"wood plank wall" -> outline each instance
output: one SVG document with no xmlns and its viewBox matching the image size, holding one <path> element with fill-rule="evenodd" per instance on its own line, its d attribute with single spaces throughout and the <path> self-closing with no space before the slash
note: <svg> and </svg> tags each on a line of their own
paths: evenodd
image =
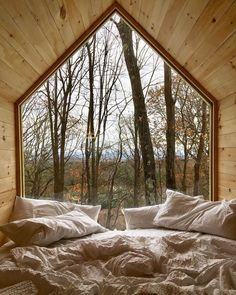
<svg viewBox="0 0 236 295">
<path fill-rule="evenodd" d="M 0 98 L 0 224 L 6 223 L 8 221 L 13 205 L 16 193 L 15 160 L 15 136 L 14 113 L 14 104 Z M 0 245 L 3 236 L 0 232 Z"/>
<path fill-rule="evenodd" d="M 219 102 L 219 157 L 218 172 L 219 188 L 219 199 L 232 199 L 236 198 L 236 92 L 224 98 L 224 99 Z"/>
</svg>

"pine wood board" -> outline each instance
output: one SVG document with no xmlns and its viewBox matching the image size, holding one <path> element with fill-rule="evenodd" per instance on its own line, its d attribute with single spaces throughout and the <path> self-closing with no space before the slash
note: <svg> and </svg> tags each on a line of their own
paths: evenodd
<svg viewBox="0 0 236 295">
<path fill-rule="evenodd" d="M 0 168 L 1 166 L 0 173 L 0 179 L 2 179 L 7 177 L 11 177 L 15 179 L 16 175 L 16 165 L 14 161 L 8 162 L 7 164 L 4 160 L 4 162 L 0 161 Z"/>
<path fill-rule="evenodd" d="M 214 70 L 208 75 L 204 77 L 204 83 L 208 85 L 212 88 L 214 89 L 215 88 L 221 87 L 222 83 L 221 82 L 222 77 L 224 77 L 224 80 L 228 82 L 231 80 L 234 80 L 235 82 L 236 76 L 236 56 L 235 56 L 228 62 L 222 65 Z"/>
<path fill-rule="evenodd" d="M 218 152 L 219 162 L 231 161 L 236 162 L 236 147 L 231 148 L 223 147 L 224 148 L 219 148 Z M 236 175 L 236 172 L 235 173 Z"/>
<path fill-rule="evenodd" d="M 235 119 L 224 121 L 220 120 L 219 124 L 218 128 L 219 126 L 219 135 L 223 135 L 228 134 L 236 133 L 236 117 Z"/>
<path fill-rule="evenodd" d="M 98 15 L 96 14 L 100 12 L 97 11 L 97 13 L 95 12 L 93 11 L 97 8 L 96 7 L 92 7 L 91 2 L 90 0 L 82 1 L 84 0 L 73 0 L 77 9 L 77 11 L 79 11 L 81 16 L 83 25 L 85 30 L 87 30 L 91 24 L 91 23 L 95 21 L 98 16 Z"/>
<path fill-rule="evenodd" d="M 231 189 L 236 190 L 236 179 L 235 175 L 228 174 L 222 173 L 220 173 L 219 176 L 219 186 L 222 186 L 228 188 L 229 190 Z M 235 197 L 236 199 L 236 194 Z"/>
<path fill-rule="evenodd" d="M 222 121 L 222 123 L 226 121 L 232 120 L 236 118 L 236 104 L 234 104 L 229 107 L 222 109 L 219 110 L 219 120 L 220 124 Z"/>
<path fill-rule="evenodd" d="M 185 6 L 183 8 L 179 13 L 178 19 L 175 25 L 175 27 L 171 35 L 167 35 L 166 38 L 167 40 L 166 47 L 170 49 L 170 53 L 175 57 L 177 57 L 178 61 L 183 65 L 186 59 L 187 54 L 191 55 L 195 47 L 191 46 L 191 41 L 194 37 L 191 30 L 199 30 L 198 26 L 197 24 L 197 29 L 195 28 L 199 18 L 208 4 L 208 0 L 201 0 L 199 1 L 187 1 Z"/>
<path fill-rule="evenodd" d="M 236 189 L 231 189 L 223 186 L 219 186 L 219 200 L 228 200 L 235 199 L 236 193 Z"/>
<path fill-rule="evenodd" d="M 15 137 L 15 130 L 13 124 L 8 124 L 4 122 L 1 122 L 0 120 L 0 138 L 3 138 L 4 136 Z"/>
<path fill-rule="evenodd" d="M 171 3 L 170 4 L 167 11 L 162 23 L 159 29 L 159 34 L 158 32 L 157 38 L 160 44 L 168 44 L 167 46 L 167 50 L 170 51 L 170 47 L 168 45 L 171 43 L 170 36 L 173 36 L 174 32 L 180 21 L 181 15 L 183 18 L 184 12 L 184 10 L 186 6 L 187 2 L 186 0 L 178 0 L 180 1 L 175 1 Z M 180 32 L 183 33 L 183 30 Z"/>
<path fill-rule="evenodd" d="M 26 91 L 28 87 L 33 81 L 31 80 L 26 79 L 22 74 L 20 74 L 9 66 L 9 65 L 4 62 L 5 61 L 0 60 L 0 74 L 1 80 L 11 87 L 14 90 L 19 91 L 17 92 Z"/>
<path fill-rule="evenodd" d="M 47 64 L 39 53 L 36 49 L 32 44 L 31 39 L 28 41 L 27 37 L 21 29 L 21 26 L 18 26 L 8 12 L 3 6 L 2 4 L 6 4 L 6 1 L 2 0 L 0 2 L 0 13 L 1 17 L 0 28 L 0 34 L 7 42 L 13 46 L 20 56 L 30 64 L 39 75 L 43 73 L 46 69 L 48 65 Z M 13 66 L 15 62 L 14 59 L 12 62 Z"/>
<path fill-rule="evenodd" d="M 14 103 L 8 101 L 8 100 L 1 98 L 0 99 L 0 108 L 13 112 L 14 112 Z"/>
<path fill-rule="evenodd" d="M 223 43 L 233 34 L 235 30 L 236 14 L 235 15 L 236 7 L 236 2 L 228 1 L 221 1 L 222 5 L 218 6 L 220 10 L 215 14 L 211 21 L 205 29 L 204 27 L 204 34 L 200 34 L 204 36 L 205 40 L 195 51 L 193 55 L 189 58 L 187 67 L 193 74 L 197 79 L 202 78 L 206 79 L 207 75 L 201 76 L 202 72 L 198 69 L 202 70 L 202 66 L 207 62 L 210 62 L 211 58 L 214 58 L 214 54 Z M 216 66 L 211 73 L 212 76 L 216 68 Z"/>
<path fill-rule="evenodd" d="M 6 99 L 10 102 L 15 102 L 16 100 L 16 98 L 20 97 L 21 93 L 21 92 L 14 89 L 13 88 L 3 81 L 2 82 L 0 77 L 0 100 L 4 100 Z"/>
<path fill-rule="evenodd" d="M 63 3 L 66 8 L 66 9 L 68 12 L 71 28 L 73 32 L 74 36 L 75 36 L 78 38 L 84 31 L 85 30 L 82 18 L 80 12 L 75 3 L 73 0 L 69 1 L 63 1 Z"/>
<path fill-rule="evenodd" d="M 10 111 L 1 106 L 1 101 L 0 103 L 0 123 L 6 123 L 12 125 L 14 125 L 14 112 L 12 111 Z"/>
<path fill-rule="evenodd" d="M 3 224 L 8 222 L 13 208 L 16 195 L 16 191 L 15 190 L 11 190 L 9 191 L 4 193 L 0 193 L 0 224 Z M 5 237 L 0 231 L 0 246 L 3 241 L 4 243 L 4 237 Z"/>
<path fill-rule="evenodd" d="M 218 146 L 219 148 L 226 147 L 236 147 L 236 131 L 235 133 L 220 135 L 219 136 L 219 142 Z"/>
<path fill-rule="evenodd" d="M 13 190 L 17 189 L 16 188 L 15 177 L 9 176 L 7 177 L 1 178 L 0 181 L 0 194 L 3 193 Z"/>
<path fill-rule="evenodd" d="M 15 179 L 16 173 L 16 159 L 15 150 L 1 150 L 0 148 L 0 168 L 1 166 L 0 173 L 0 179 L 8 177 L 11 177 Z"/>
<path fill-rule="evenodd" d="M 28 81 L 35 81 L 37 78 L 38 74 L 32 66 L 32 65 L 25 60 L 14 47 L 11 43 L 4 39 L 2 35 L 0 35 L 0 59 L 5 62 L 4 63 L 8 65 L 8 67 L 15 71 L 16 71 L 16 73 L 24 77 Z"/>
<path fill-rule="evenodd" d="M 51 65 L 53 61 L 57 60 L 57 56 L 48 40 L 39 26 L 36 20 L 27 8 L 25 1 L 21 0 L 22 1 L 16 0 L 12 0 L 7 2 L 2 0 L 2 4 L 8 12 L 16 24 L 21 30 L 26 37 L 26 39 L 30 41 L 33 46 L 48 65 Z"/>
<path fill-rule="evenodd" d="M 127 0 L 118 0 L 117 2 L 123 7 L 125 7 L 126 11 L 136 20 L 137 20 L 140 14 L 141 4 L 142 6 L 142 0 L 130 1 L 129 0 L 127 4 Z"/>
<path fill-rule="evenodd" d="M 226 40 L 222 40 L 221 44 L 217 46 L 215 46 L 215 49 L 208 54 L 207 49 L 206 47 L 206 49 L 202 51 L 202 56 L 197 60 L 199 61 L 198 66 L 195 70 L 194 73 L 194 77 L 204 81 L 203 77 L 206 77 L 215 70 L 219 67 L 233 59 L 235 55 L 236 33 L 236 31 L 234 31 Z M 235 26 L 234 30 L 236 30 Z M 187 69 L 189 70 L 188 66 Z M 224 80 L 223 78 L 222 83 Z"/>
<path fill-rule="evenodd" d="M 222 174 L 226 174 L 235 175 L 236 178 L 236 162 L 234 161 L 219 161 L 219 174 L 224 173 Z"/>
<path fill-rule="evenodd" d="M 231 94 L 227 96 L 226 96 L 222 99 L 219 101 L 219 111 L 223 110 L 224 109 L 232 106 L 236 104 L 236 92 L 235 92 Z"/>
<path fill-rule="evenodd" d="M 224 80 L 222 83 L 219 79 L 219 83 L 216 83 L 215 87 L 211 87 L 211 85 L 207 83 L 209 91 L 215 96 L 219 97 L 219 99 L 221 99 L 226 96 L 228 96 L 235 92 L 235 88 L 234 90 L 235 85 L 235 81 L 236 77 L 235 78 L 235 74 L 233 71 L 233 75 L 230 76 L 228 80 Z"/>
<path fill-rule="evenodd" d="M 62 1 L 58 1 L 54 0 L 55 1 L 50 1 L 46 0 L 46 4 L 54 21 L 56 25 L 56 32 L 59 33 L 65 45 L 65 48 L 67 48 L 72 44 L 75 39 L 75 37 L 68 18 L 68 13 L 66 7 Z"/>
<path fill-rule="evenodd" d="M 149 18 L 146 17 L 146 23 L 142 21 L 145 21 L 145 17 L 143 20 L 141 16 L 138 18 L 138 22 L 139 22 L 143 25 L 144 29 L 148 31 L 156 40 L 157 38 L 162 24 L 169 8 L 176 1 L 174 0 L 162 0 L 158 1 L 154 1 L 154 3 L 152 6 L 150 5 L 151 14 Z M 145 6 L 145 0 L 144 3 L 144 8 Z"/>
<path fill-rule="evenodd" d="M 50 11 L 47 6 L 45 1 L 43 0 L 40 1 L 40 6 L 38 0 L 26 0 L 26 4 L 32 15 L 43 33 L 50 44 L 54 51 L 57 56 L 61 55 L 65 50 L 66 46 L 62 37 L 58 30 L 55 22 L 52 16 Z"/>
<path fill-rule="evenodd" d="M 217 1 L 217 5 L 207 5 L 197 20 L 195 24 L 188 37 L 184 42 L 185 46 L 177 53 L 180 54 L 180 62 L 185 65 L 187 69 L 193 73 L 196 78 L 200 78 L 199 77 L 197 70 L 198 67 L 207 60 L 209 55 L 216 50 L 219 45 L 219 35 L 221 38 L 221 42 L 225 40 L 232 33 L 233 27 L 232 25 L 228 24 L 228 14 L 234 1 L 230 0 L 230 1 L 219 0 L 221 1 Z M 208 4 L 212 4 L 213 1 L 209 1 Z M 234 15 L 231 17 L 235 17 Z M 196 68 L 196 72 L 194 71 Z"/>
<path fill-rule="evenodd" d="M 1 137 L 0 140 L 0 150 L 3 150 L 8 151 L 6 150 L 14 151 L 15 149 L 15 137 L 7 136 L 3 137 Z"/>
</svg>

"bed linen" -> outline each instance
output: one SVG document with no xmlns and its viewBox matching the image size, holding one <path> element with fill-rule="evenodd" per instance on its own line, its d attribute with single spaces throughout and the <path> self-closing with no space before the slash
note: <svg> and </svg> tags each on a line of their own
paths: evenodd
<svg viewBox="0 0 236 295">
<path fill-rule="evenodd" d="M 100 294 L 104 295 L 127 294 L 153 294 L 166 295 L 189 294 L 236 295 L 236 241 L 205 234 L 160 229 L 142 230 L 114 231 L 96 234 L 80 239 L 62 240 L 47 247 L 34 246 L 22 247 L 9 247 L 9 254 L 0 260 L 0 287 L 4 288 L 25 281 L 30 281 L 37 290 L 38 294 L 67 294 Z"/>
</svg>

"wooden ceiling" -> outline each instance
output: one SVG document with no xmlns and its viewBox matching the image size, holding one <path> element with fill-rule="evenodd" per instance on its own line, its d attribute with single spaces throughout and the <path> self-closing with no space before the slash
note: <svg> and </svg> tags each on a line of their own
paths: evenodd
<svg viewBox="0 0 236 295">
<path fill-rule="evenodd" d="M 23 98 L 32 91 L 34 85 L 39 85 L 49 74 L 51 70 L 57 68 L 67 56 L 69 52 L 73 52 L 77 46 L 83 42 L 88 34 L 93 32 L 103 20 L 116 10 L 126 12 L 156 40 L 176 62 L 214 96 L 218 100 L 236 94 L 236 1 L 230 0 L 7 0 L 0 0 L 0 97 L 13 102 Z"/>
</svg>

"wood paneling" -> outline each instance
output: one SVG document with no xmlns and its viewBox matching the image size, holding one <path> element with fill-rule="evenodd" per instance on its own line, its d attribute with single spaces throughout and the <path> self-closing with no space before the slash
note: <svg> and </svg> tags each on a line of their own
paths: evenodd
<svg viewBox="0 0 236 295">
<path fill-rule="evenodd" d="M 51 66 L 80 36 L 86 32 L 95 21 L 112 5 L 120 4 L 158 43 L 170 53 L 172 57 L 219 100 L 236 91 L 235 81 L 236 21 L 236 4 L 234 0 L 200 0 L 196 1 L 188 0 L 138 0 L 132 1 L 120 0 L 14 0 L 8 1 L 0 0 L 0 69 L 0 90 L 6 97 L 15 101 Z"/>
<path fill-rule="evenodd" d="M 220 101 L 219 114 L 219 147 L 218 158 L 219 164 L 218 163 L 219 196 L 220 199 L 231 199 L 236 198 L 236 95 L 233 94 Z"/>
<path fill-rule="evenodd" d="M 3 224 L 7 222 L 8 221 L 13 208 L 16 192 L 15 190 L 14 190 L 3 193 L 0 193 L 0 224 Z M 0 246 L 1 244 L 1 243 L 4 239 L 4 235 L 0 232 Z"/>
<path fill-rule="evenodd" d="M 14 107 L 13 103 L 11 103 L 1 98 L 0 101 L 0 169 L 0 224 L 7 222 L 11 212 L 14 200 L 16 193 L 16 167 L 15 146 L 15 142 Z M 0 242 L 3 235 L 0 234 Z"/>
<path fill-rule="evenodd" d="M 37 0 L 12 0 L 10 1 L 0 0 L 0 95 L 10 100 L 15 101 L 25 93 L 65 52 L 109 7 L 115 1 L 111 0 Z"/>
<path fill-rule="evenodd" d="M 219 189 L 219 200 L 228 200 L 235 199 L 236 193 L 236 189 L 226 188 L 228 187 L 222 186 L 220 184 Z"/>
</svg>

